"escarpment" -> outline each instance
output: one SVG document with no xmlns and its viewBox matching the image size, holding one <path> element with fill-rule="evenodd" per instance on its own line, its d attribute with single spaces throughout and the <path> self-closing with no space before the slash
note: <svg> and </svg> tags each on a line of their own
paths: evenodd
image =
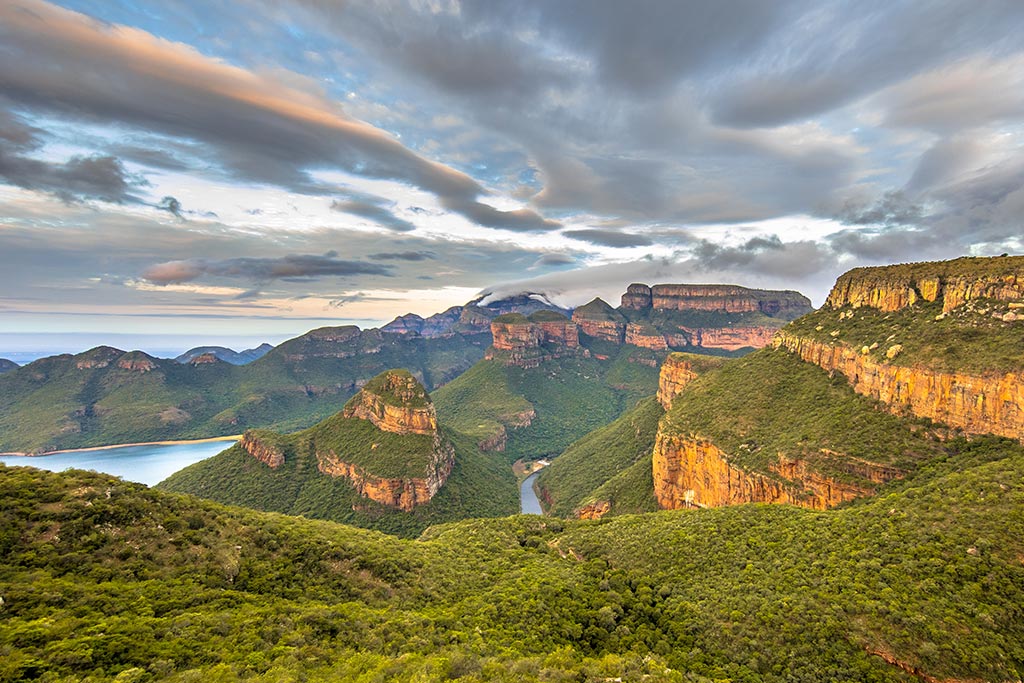
<svg viewBox="0 0 1024 683">
<path fill-rule="evenodd" d="M 776 337 L 775 344 L 824 369 L 841 373 L 858 393 L 877 399 L 897 413 L 905 410 L 919 417 L 925 417 L 974 434 L 991 433 L 1024 441 L 1024 373 L 999 373 L 983 376 L 963 373 L 935 371 L 923 366 L 901 366 L 891 362 L 899 354 L 890 354 L 893 358 L 880 361 L 842 343 L 817 341 L 781 332 Z"/>
<path fill-rule="evenodd" d="M 1024 298 L 1024 255 L 991 258 L 964 258 L 941 262 L 932 262 L 854 269 L 839 277 L 825 304 L 832 308 L 869 306 L 888 313 L 922 302 L 941 301 L 943 312 L 948 312 L 970 300 L 987 299 L 1006 301 L 1018 301 Z"/>
<path fill-rule="evenodd" d="M 765 473 L 745 470 L 731 463 L 729 456 L 709 440 L 695 436 L 658 432 L 653 453 L 654 488 L 659 507 L 663 509 L 677 509 L 691 507 L 716 507 L 756 502 L 790 504 L 813 509 L 826 509 L 848 500 L 871 493 L 871 489 L 824 476 L 809 469 L 804 461 L 782 459 Z M 860 466 L 863 476 L 874 482 L 881 483 L 900 475 L 900 471 L 895 468 L 865 464 Z"/>
<path fill-rule="evenodd" d="M 823 309 L 800 320 L 778 334 L 774 344 L 823 369 L 842 374 L 857 393 L 882 401 L 891 411 L 928 418 L 973 434 L 989 433 L 1024 440 L 1024 257 L 966 258 L 943 262 L 855 269 L 839 277 Z"/>
<path fill-rule="evenodd" d="M 734 313 L 759 312 L 769 316 L 795 317 L 811 310 L 810 301 L 796 291 L 778 291 L 753 289 L 732 285 L 707 285 L 665 284 L 650 286 L 636 283 L 629 286 L 621 301 L 622 308 L 639 310 L 650 309 L 662 311 L 700 311 Z"/>
</svg>

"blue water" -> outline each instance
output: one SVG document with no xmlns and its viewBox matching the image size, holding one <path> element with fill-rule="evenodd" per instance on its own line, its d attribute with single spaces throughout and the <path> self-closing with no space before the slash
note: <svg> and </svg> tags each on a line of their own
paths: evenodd
<svg viewBox="0 0 1024 683">
<path fill-rule="evenodd" d="M 533 488 L 533 483 L 540 473 L 540 469 L 529 476 L 521 485 L 520 493 L 521 495 L 521 514 L 543 514 L 539 501 Z"/>
<path fill-rule="evenodd" d="M 230 447 L 234 443 L 230 441 L 165 445 L 123 446 L 39 456 L 22 456 L 0 455 L 0 461 L 8 465 L 29 466 L 57 472 L 72 468 L 97 471 L 152 486 L 185 467 L 208 458 Z"/>
</svg>

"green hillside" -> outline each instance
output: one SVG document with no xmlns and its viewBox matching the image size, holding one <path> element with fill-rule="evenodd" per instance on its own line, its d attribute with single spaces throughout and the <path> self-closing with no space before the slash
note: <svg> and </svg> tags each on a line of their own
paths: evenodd
<svg viewBox="0 0 1024 683">
<path fill-rule="evenodd" d="M 659 361 L 649 350 L 618 346 L 615 356 L 605 360 L 576 356 L 548 359 L 533 369 L 505 365 L 498 360 L 485 360 L 432 394 L 441 422 L 480 440 L 492 436 L 504 425 L 509 426 L 505 455 L 512 461 L 522 458 L 530 460 L 558 454 L 576 439 L 612 421 L 641 397 L 652 394 L 656 390 Z M 529 426 L 514 427 L 522 414 L 534 412 Z"/>
<path fill-rule="evenodd" d="M 586 435 L 571 445 L 540 473 L 536 483 L 538 493 L 547 514 L 562 517 L 569 517 L 602 486 L 631 468 L 639 461 L 646 459 L 649 463 L 659 420 L 665 411 L 652 395 L 642 400 L 613 422 Z M 654 503 L 652 482 L 649 477 L 639 482 L 638 497 L 644 492 L 649 493 L 650 501 Z M 636 512 L 656 509 L 656 505 L 643 509 L 629 506 L 623 511 Z"/>
<path fill-rule="evenodd" d="M 785 506 L 753 505 L 576 522 L 529 517 L 467 521 L 430 529 L 416 542 L 336 524 L 225 507 L 85 472 L 54 473 L 0 466 L 0 680 L 238 681 L 604 681 L 912 681 L 910 671 L 939 680 L 1017 681 L 1024 673 L 1024 458 L 1021 445 L 994 437 L 950 443 L 949 455 L 931 461 L 913 476 L 841 509 L 819 512 Z"/>
<path fill-rule="evenodd" d="M 290 431 L 310 426 L 338 411 L 361 384 L 389 367 L 407 367 L 430 388 L 454 378 L 482 357 L 491 336 L 485 333 L 431 339 L 348 327 L 318 329 L 284 343 L 252 363 L 237 367 L 224 362 L 188 364 L 102 347 L 79 354 L 49 357 L 0 376 L 0 451 L 33 452 L 111 444 L 206 437 L 233 434 L 260 427 Z M 120 367 L 133 361 L 144 362 L 137 370 Z"/>
</svg>

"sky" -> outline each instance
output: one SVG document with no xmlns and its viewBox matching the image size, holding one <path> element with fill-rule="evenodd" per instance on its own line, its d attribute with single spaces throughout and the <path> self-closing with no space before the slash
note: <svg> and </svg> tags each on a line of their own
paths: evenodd
<svg viewBox="0 0 1024 683">
<path fill-rule="evenodd" d="M 0 354 L 77 351 L 99 343 L 166 352 L 214 342 L 238 348 L 285 339 L 322 325 L 376 326 L 406 312 L 429 315 L 487 292 L 541 291 L 570 307 L 599 295 L 614 304 L 628 283 L 720 282 L 800 290 L 820 305 L 838 273 L 862 265 L 1024 252 L 1024 3 L 1019 0 L 874 1 L 764 0 L 544 0 L 488 1 L 174 0 L 4 0 L 0 5 Z"/>
</svg>

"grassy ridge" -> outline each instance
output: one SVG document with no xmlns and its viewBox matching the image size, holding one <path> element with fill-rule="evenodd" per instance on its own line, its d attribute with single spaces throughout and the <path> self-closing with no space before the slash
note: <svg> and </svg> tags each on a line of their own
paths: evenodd
<svg viewBox="0 0 1024 683">
<path fill-rule="evenodd" d="M 878 495 L 826 513 L 764 505 L 619 517 L 598 522 L 564 522 L 533 517 L 468 521 L 429 529 L 420 541 L 404 541 L 335 524 L 246 511 L 152 490 L 97 474 L 0 467 L 0 594 L 5 598 L 0 626 L 0 681 L 45 677 L 52 680 L 244 680 L 412 680 L 509 681 L 596 680 L 620 677 L 625 681 L 908 681 L 908 675 L 873 652 L 940 679 L 1018 680 L 1024 672 L 1024 458 L 1019 443 L 989 438 L 952 443 L 948 454 Z"/>
</svg>

